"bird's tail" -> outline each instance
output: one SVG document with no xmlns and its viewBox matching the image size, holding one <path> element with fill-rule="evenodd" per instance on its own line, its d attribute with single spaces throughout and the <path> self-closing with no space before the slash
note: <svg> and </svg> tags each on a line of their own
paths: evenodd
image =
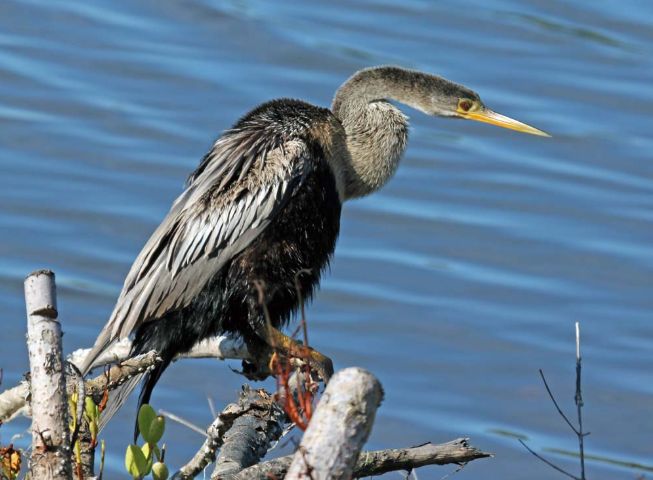
<svg viewBox="0 0 653 480">
<path fill-rule="evenodd" d="M 100 418 L 99 425 L 101 431 L 109 421 L 125 403 L 131 393 L 142 380 L 142 385 L 138 403 L 137 413 L 142 405 L 149 402 L 153 389 L 160 378 L 163 372 L 171 363 L 171 359 L 164 359 L 151 370 L 133 375 L 118 387 L 109 392 L 109 397 L 106 406 Z M 136 416 L 134 435 L 134 442 L 136 442 L 139 434 L 137 415 Z"/>
<path fill-rule="evenodd" d="M 140 407 L 144 404 L 149 403 L 152 392 L 156 384 L 160 378 L 163 372 L 171 363 L 172 357 L 168 356 L 165 356 L 160 363 L 159 363 L 151 370 L 144 374 L 144 378 L 141 389 L 138 402 L 137 412 L 140 411 Z M 134 443 L 136 443 L 139 434 L 138 419 L 138 414 L 136 418 L 134 430 Z"/>
<path fill-rule="evenodd" d="M 109 392 L 109 396 L 104 410 L 102 412 L 98 424 L 100 432 L 104 428 L 125 402 L 131 393 L 140 382 L 145 374 L 146 373 L 139 373 L 129 378 L 119 386 Z"/>
</svg>

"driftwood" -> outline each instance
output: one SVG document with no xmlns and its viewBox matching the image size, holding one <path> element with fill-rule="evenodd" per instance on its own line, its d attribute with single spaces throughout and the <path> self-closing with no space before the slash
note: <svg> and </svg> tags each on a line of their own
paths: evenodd
<svg viewBox="0 0 653 480">
<path fill-rule="evenodd" d="M 467 437 L 440 444 L 429 443 L 417 447 L 361 452 L 354 468 L 352 478 L 359 478 L 380 475 L 388 472 L 401 470 L 408 471 L 421 467 L 429 465 L 463 464 L 476 459 L 491 457 L 489 453 L 483 452 L 469 445 Z M 293 454 L 261 463 L 243 470 L 228 480 L 268 480 L 272 478 L 284 478 L 293 459 Z"/>
<path fill-rule="evenodd" d="M 193 478 L 215 460 L 216 465 L 212 478 L 217 479 L 231 478 L 234 474 L 258 462 L 266 453 L 270 445 L 281 436 L 286 419 L 284 411 L 264 389 L 255 390 L 244 384 L 237 403 L 229 404 L 216 418 L 206 431 L 207 438 L 194 457 L 175 474 L 175 478 L 184 479 Z M 219 448 L 220 452 L 216 462 L 216 455 Z"/>
<path fill-rule="evenodd" d="M 62 349 L 62 335 L 57 310 L 54 274 L 47 270 L 40 270 L 29 275 L 25 281 L 25 296 L 28 320 L 28 346 L 30 366 L 30 379 L 32 406 L 32 451 L 30 463 L 31 478 L 36 479 L 45 479 L 62 480 L 71 479 L 72 475 L 70 460 L 70 443 L 68 423 L 68 406 Z"/>
<path fill-rule="evenodd" d="M 428 444 L 412 448 L 359 453 L 371 429 L 376 410 L 382 399 L 382 388 L 372 374 L 357 368 L 350 368 L 336 373 L 323 394 L 295 454 L 259 463 L 269 450 L 292 425 L 285 411 L 290 397 L 295 398 L 305 375 L 298 370 L 276 395 L 244 386 L 237 402 L 227 406 L 207 429 L 207 438 L 195 456 L 175 474 L 174 478 L 187 479 L 195 477 L 212 463 L 216 463 L 211 480 L 279 479 L 322 479 L 357 478 L 398 470 L 411 470 L 424 465 L 454 463 L 459 464 L 491 455 L 470 446 L 465 438 L 440 445 Z M 75 418 L 82 418 L 81 405 L 86 394 L 99 404 L 113 388 L 155 366 L 161 360 L 154 351 L 129 359 L 131 344 L 128 339 L 117 343 L 111 350 L 97 359 L 94 368 L 118 362 L 104 369 L 95 378 L 82 380 L 74 364 L 82 361 L 89 349 L 76 350 L 69 358 L 70 365 L 65 369 L 61 354 L 61 332 L 58 323 L 52 271 L 38 271 L 28 277 L 25 284 L 28 313 L 28 343 L 32 375 L 18 385 L 0 394 L 0 422 L 7 422 L 19 414 L 33 415 L 32 479 L 71 479 L 73 473 L 89 480 L 93 473 L 94 454 L 87 423 L 79 422 L 72 441 L 80 440 L 82 462 L 76 466 L 71 454 L 67 396 L 75 392 L 80 396 Z M 216 337 L 201 343 L 183 357 L 196 358 L 228 358 L 247 359 L 251 357 L 242 340 L 227 337 Z"/>
<path fill-rule="evenodd" d="M 243 413 L 234 418 L 230 428 L 224 433 L 224 442 L 220 450 L 211 479 L 216 480 L 226 479 L 248 467 L 258 463 L 267 452 L 270 446 L 280 438 L 283 432 L 283 426 L 286 421 L 285 411 L 274 400 L 272 396 L 263 390 L 254 390 L 246 386 L 242 390 L 238 403 L 238 409 Z"/>
<path fill-rule="evenodd" d="M 361 368 L 348 368 L 335 374 L 328 385 L 295 454 L 286 476 L 287 480 L 319 480 L 323 479 L 344 480 L 350 478 L 361 448 L 369 436 L 374 419 L 376 410 L 380 404 L 383 396 L 381 385 L 373 375 Z"/>
<path fill-rule="evenodd" d="M 193 478 L 216 459 L 216 449 L 222 444 L 221 456 L 232 468 L 219 474 L 213 473 L 212 480 L 262 480 L 290 478 L 286 476 L 294 456 L 300 454 L 299 450 L 294 454 L 255 464 L 265 452 L 264 448 L 277 438 L 282 429 L 286 429 L 288 420 L 279 407 L 264 390 L 254 390 L 244 386 L 237 403 L 228 405 L 217 417 L 207 431 L 207 439 L 192 460 L 179 471 L 174 478 Z M 438 445 L 429 443 L 411 448 L 361 452 L 353 465 L 351 476 L 345 478 L 359 478 L 400 470 L 409 470 L 428 465 L 462 464 L 492 455 L 469 445 L 468 439 L 462 438 Z M 325 414 L 324 420 L 329 426 L 320 426 L 314 415 L 309 426 L 316 425 L 316 431 L 332 429 L 338 430 L 350 421 L 350 416 L 345 419 Z M 256 428 L 248 429 L 243 436 L 227 434 L 240 419 L 245 419 L 249 416 L 254 417 Z M 372 422 L 373 412 L 364 410 L 358 398 L 342 409 L 354 413 Z M 356 397 L 346 391 L 351 385 L 351 381 L 340 382 L 340 387 L 333 380 L 323 396 L 322 403 L 330 389 L 336 390 L 336 397 Z M 341 374 L 350 378 L 358 373 L 361 369 L 349 369 L 336 373 L 334 380 Z M 368 372 L 364 384 L 373 385 L 377 382 Z M 311 471 L 314 479 L 324 478 Z M 244 458 L 249 460 L 238 461 Z"/>
</svg>

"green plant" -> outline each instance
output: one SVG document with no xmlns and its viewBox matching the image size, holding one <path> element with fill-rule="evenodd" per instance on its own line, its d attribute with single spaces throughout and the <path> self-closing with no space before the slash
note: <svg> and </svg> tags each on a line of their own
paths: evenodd
<svg viewBox="0 0 653 480">
<path fill-rule="evenodd" d="M 159 448 L 158 443 L 161 439 L 165 430 L 165 419 L 162 415 L 157 415 L 153 408 L 147 404 L 141 406 L 138 415 L 138 425 L 140 434 L 146 442 L 140 447 L 134 444 L 130 444 L 127 448 L 125 458 L 125 465 L 127 470 L 134 480 L 141 480 L 151 473 L 153 480 L 167 480 L 169 473 L 168 469 L 164 462 L 165 446 Z"/>
</svg>

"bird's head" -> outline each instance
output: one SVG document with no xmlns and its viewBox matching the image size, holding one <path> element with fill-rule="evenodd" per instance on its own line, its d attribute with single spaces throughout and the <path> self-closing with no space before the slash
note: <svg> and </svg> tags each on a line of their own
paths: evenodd
<svg viewBox="0 0 653 480">
<path fill-rule="evenodd" d="M 506 116 L 497 113 L 486 107 L 477 93 L 468 88 L 433 75 L 433 86 L 431 90 L 429 114 L 478 121 L 534 135 L 550 137 L 550 135 L 538 129 Z"/>
</svg>

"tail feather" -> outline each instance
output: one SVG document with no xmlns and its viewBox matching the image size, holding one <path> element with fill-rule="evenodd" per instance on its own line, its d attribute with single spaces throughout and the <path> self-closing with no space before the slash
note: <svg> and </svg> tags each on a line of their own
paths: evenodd
<svg viewBox="0 0 653 480">
<path fill-rule="evenodd" d="M 105 409 L 102 413 L 99 423 L 99 428 L 101 431 L 104 427 L 124 404 L 132 392 L 142 380 L 142 386 L 138 401 L 137 414 L 143 404 L 149 403 L 152 392 L 163 372 L 172 361 L 163 359 L 153 370 L 133 375 L 118 387 L 109 392 L 109 397 Z M 136 443 L 139 433 L 137 415 L 136 416 L 134 435 L 134 442 Z"/>
<path fill-rule="evenodd" d="M 140 382 L 146 373 L 141 373 L 135 375 L 128 379 L 122 384 L 109 392 L 109 397 L 105 408 L 100 417 L 98 426 L 101 431 L 122 406 L 132 392 Z"/>
<path fill-rule="evenodd" d="M 140 407 L 144 404 L 149 403 L 153 389 L 160 378 L 164 370 L 170 365 L 172 358 L 166 356 L 162 361 L 155 366 L 155 368 L 144 374 L 144 378 L 138 402 L 137 412 L 140 411 Z M 137 415 L 134 430 L 134 443 L 136 443 L 139 434 L 138 419 L 138 413 Z"/>
</svg>

